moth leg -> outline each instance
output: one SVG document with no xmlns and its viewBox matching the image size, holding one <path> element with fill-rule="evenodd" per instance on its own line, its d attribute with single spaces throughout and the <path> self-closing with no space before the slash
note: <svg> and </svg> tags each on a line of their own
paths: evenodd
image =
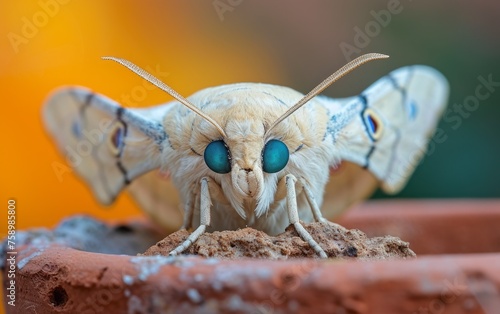
<svg viewBox="0 0 500 314">
<path fill-rule="evenodd" d="M 211 200 L 208 185 L 208 178 L 205 177 L 201 179 L 200 204 L 200 224 L 197 229 L 192 232 L 185 241 L 168 254 L 171 256 L 174 256 L 180 254 L 185 250 L 201 236 L 205 231 L 206 227 L 210 225 L 210 212 Z"/>
<path fill-rule="evenodd" d="M 296 198 L 295 183 L 297 180 L 293 175 L 289 174 L 285 176 L 285 181 L 287 192 L 286 196 L 287 202 L 287 208 L 289 219 L 291 224 L 293 224 L 297 232 L 303 240 L 307 242 L 316 252 L 321 258 L 326 258 L 328 257 L 325 252 L 312 237 L 308 231 L 300 224 L 299 218 Z"/>
<path fill-rule="evenodd" d="M 182 229 L 184 229 L 189 230 L 192 226 L 194 211 L 194 202 L 195 204 L 198 197 L 199 196 L 195 193 L 191 193 L 191 194 L 186 203 L 184 207 L 184 215 L 183 224 L 181 228 Z"/>
<path fill-rule="evenodd" d="M 323 217 L 320 209 L 314 197 L 314 196 L 304 180 L 301 178 L 298 182 L 304 191 L 306 196 L 306 198 L 311 208 L 315 222 L 327 222 L 327 220 Z"/>
<path fill-rule="evenodd" d="M 332 222 L 327 219 L 323 217 L 320 209 L 316 201 L 315 200 L 314 196 L 304 180 L 302 178 L 298 181 L 305 193 L 306 197 L 307 200 L 311 208 L 313 215 L 315 221 L 323 223 L 332 225 L 344 230 L 346 230 L 344 227 L 336 223 Z"/>
</svg>

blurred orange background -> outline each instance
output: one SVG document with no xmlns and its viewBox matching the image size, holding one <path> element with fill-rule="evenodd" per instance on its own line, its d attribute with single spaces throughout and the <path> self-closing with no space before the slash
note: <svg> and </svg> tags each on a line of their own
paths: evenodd
<svg viewBox="0 0 500 314">
<path fill-rule="evenodd" d="M 44 131 L 40 116 L 40 109 L 49 92 L 58 86 L 72 84 L 85 86 L 119 101 L 128 94 L 133 106 L 141 107 L 158 104 L 170 100 L 168 95 L 158 90 L 147 90 L 143 93 L 142 81 L 136 76 L 110 62 L 102 61 L 101 56 L 111 55 L 126 58 L 146 68 L 150 68 L 182 94 L 187 96 L 196 91 L 208 86 L 240 81 L 260 81 L 279 82 L 282 71 L 279 66 L 263 49 L 257 41 L 247 42 L 242 35 L 240 41 L 232 41 L 231 45 L 225 45 L 223 37 L 214 34 L 200 32 L 196 16 L 188 14 L 189 7 L 178 5 L 138 7 L 131 2 L 87 2 L 69 1 L 64 5 L 52 0 L 45 3 L 58 4 L 51 9 L 56 13 L 45 21 L 40 15 L 41 10 L 49 12 L 36 2 L 21 1 L 17 2 L 2 2 L 0 11 L 10 13 L 0 20 L 2 31 L 8 30 L 21 36 L 36 33 L 30 38 L 20 40 L 12 35 L 13 40 L 2 40 L 0 63 L 2 94 L 4 101 L 1 126 L 2 152 L 0 164 L 2 176 L 1 189 L 2 203 L 13 197 L 17 203 L 17 229 L 23 229 L 33 226 L 54 226 L 62 217 L 77 213 L 86 213 L 106 219 L 126 217 L 141 214 L 126 194 L 109 208 L 102 208 L 94 199 L 82 182 L 72 172 L 64 172 L 59 179 L 54 168 L 66 163 Z M 0 237 L 5 235 L 6 215 L 1 215 Z M 25 20 L 33 21 L 34 30 L 26 25 Z M 214 11 L 214 18 L 219 22 Z"/>
</svg>

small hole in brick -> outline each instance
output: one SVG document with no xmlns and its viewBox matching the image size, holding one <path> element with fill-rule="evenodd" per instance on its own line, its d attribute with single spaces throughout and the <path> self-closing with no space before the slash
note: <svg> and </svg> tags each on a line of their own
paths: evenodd
<svg viewBox="0 0 500 314">
<path fill-rule="evenodd" d="M 357 257 L 358 253 L 358 251 L 356 247 L 352 246 L 349 246 L 345 249 L 344 254 L 346 256 L 353 257 Z"/>
<path fill-rule="evenodd" d="M 119 225 L 114 228 L 115 231 L 119 233 L 130 233 L 134 232 L 134 229 L 129 226 L 125 225 Z"/>
<path fill-rule="evenodd" d="M 64 306 L 67 302 L 68 301 L 68 297 L 67 293 L 63 287 L 59 286 L 56 286 L 51 292 L 49 296 L 51 304 L 56 307 L 60 307 Z"/>
</svg>

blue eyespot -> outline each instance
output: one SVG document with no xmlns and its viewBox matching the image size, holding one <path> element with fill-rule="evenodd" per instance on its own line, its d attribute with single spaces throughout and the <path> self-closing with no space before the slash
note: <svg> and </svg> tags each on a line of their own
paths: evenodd
<svg viewBox="0 0 500 314">
<path fill-rule="evenodd" d="M 284 168 L 287 164 L 289 159 L 289 151 L 287 146 L 281 141 L 274 139 L 267 142 L 264 148 L 262 153 L 263 167 L 263 171 L 267 173 L 274 173 L 278 172 Z"/>
<path fill-rule="evenodd" d="M 375 119 L 374 119 L 372 115 L 367 115 L 367 121 L 371 131 L 371 133 L 376 133 L 378 129 L 378 124 Z"/>
<path fill-rule="evenodd" d="M 205 162 L 210 169 L 215 172 L 222 174 L 229 173 L 231 169 L 229 151 L 226 145 L 222 140 L 217 140 L 219 141 L 214 141 L 209 144 L 206 148 L 204 152 L 204 158 Z"/>
<path fill-rule="evenodd" d="M 417 107 L 414 101 L 410 101 L 408 107 L 409 105 L 409 116 L 410 120 L 415 120 L 415 119 L 417 115 Z"/>
<path fill-rule="evenodd" d="M 379 140 L 382 135 L 383 131 L 383 124 L 380 118 L 372 109 L 368 108 L 363 111 L 363 113 L 364 123 L 370 137 L 373 141 Z"/>
<path fill-rule="evenodd" d="M 117 156 L 120 156 L 122 152 L 123 148 L 125 144 L 124 140 L 126 136 L 126 125 L 125 125 L 120 122 L 116 122 L 111 128 L 110 134 L 108 138 L 108 146 L 111 152 Z"/>
<path fill-rule="evenodd" d="M 122 127 L 120 126 L 118 126 L 114 131 L 111 138 L 113 146 L 118 150 L 120 150 L 122 146 L 124 137 L 124 131 Z"/>
</svg>

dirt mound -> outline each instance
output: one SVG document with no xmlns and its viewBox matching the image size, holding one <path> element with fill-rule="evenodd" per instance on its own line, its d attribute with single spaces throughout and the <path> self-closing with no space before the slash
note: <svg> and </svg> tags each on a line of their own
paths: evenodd
<svg viewBox="0 0 500 314">
<path fill-rule="evenodd" d="M 223 231 L 203 234 L 200 238 L 183 253 L 207 257 L 228 258 L 232 259 L 244 257 L 249 258 L 281 259 L 296 258 L 310 258 L 318 256 L 309 245 L 299 237 L 293 226 L 289 226 L 284 233 L 277 236 L 270 236 L 263 232 L 250 228 L 246 228 L 234 231 Z M 396 237 L 390 236 L 368 238 L 366 234 L 356 229 L 349 230 L 337 224 L 331 223 L 312 223 L 304 224 L 305 228 L 325 251 L 330 258 L 357 258 L 363 260 L 399 258 L 409 258 L 417 256 L 409 248 L 409 243 L 403 241 Z M 171 234 L 147 250 L 143 255 L 147 256 L 160 255 L 166 255 L 189 236 L 189 231 L 181 230 Z"/>
</svg>

